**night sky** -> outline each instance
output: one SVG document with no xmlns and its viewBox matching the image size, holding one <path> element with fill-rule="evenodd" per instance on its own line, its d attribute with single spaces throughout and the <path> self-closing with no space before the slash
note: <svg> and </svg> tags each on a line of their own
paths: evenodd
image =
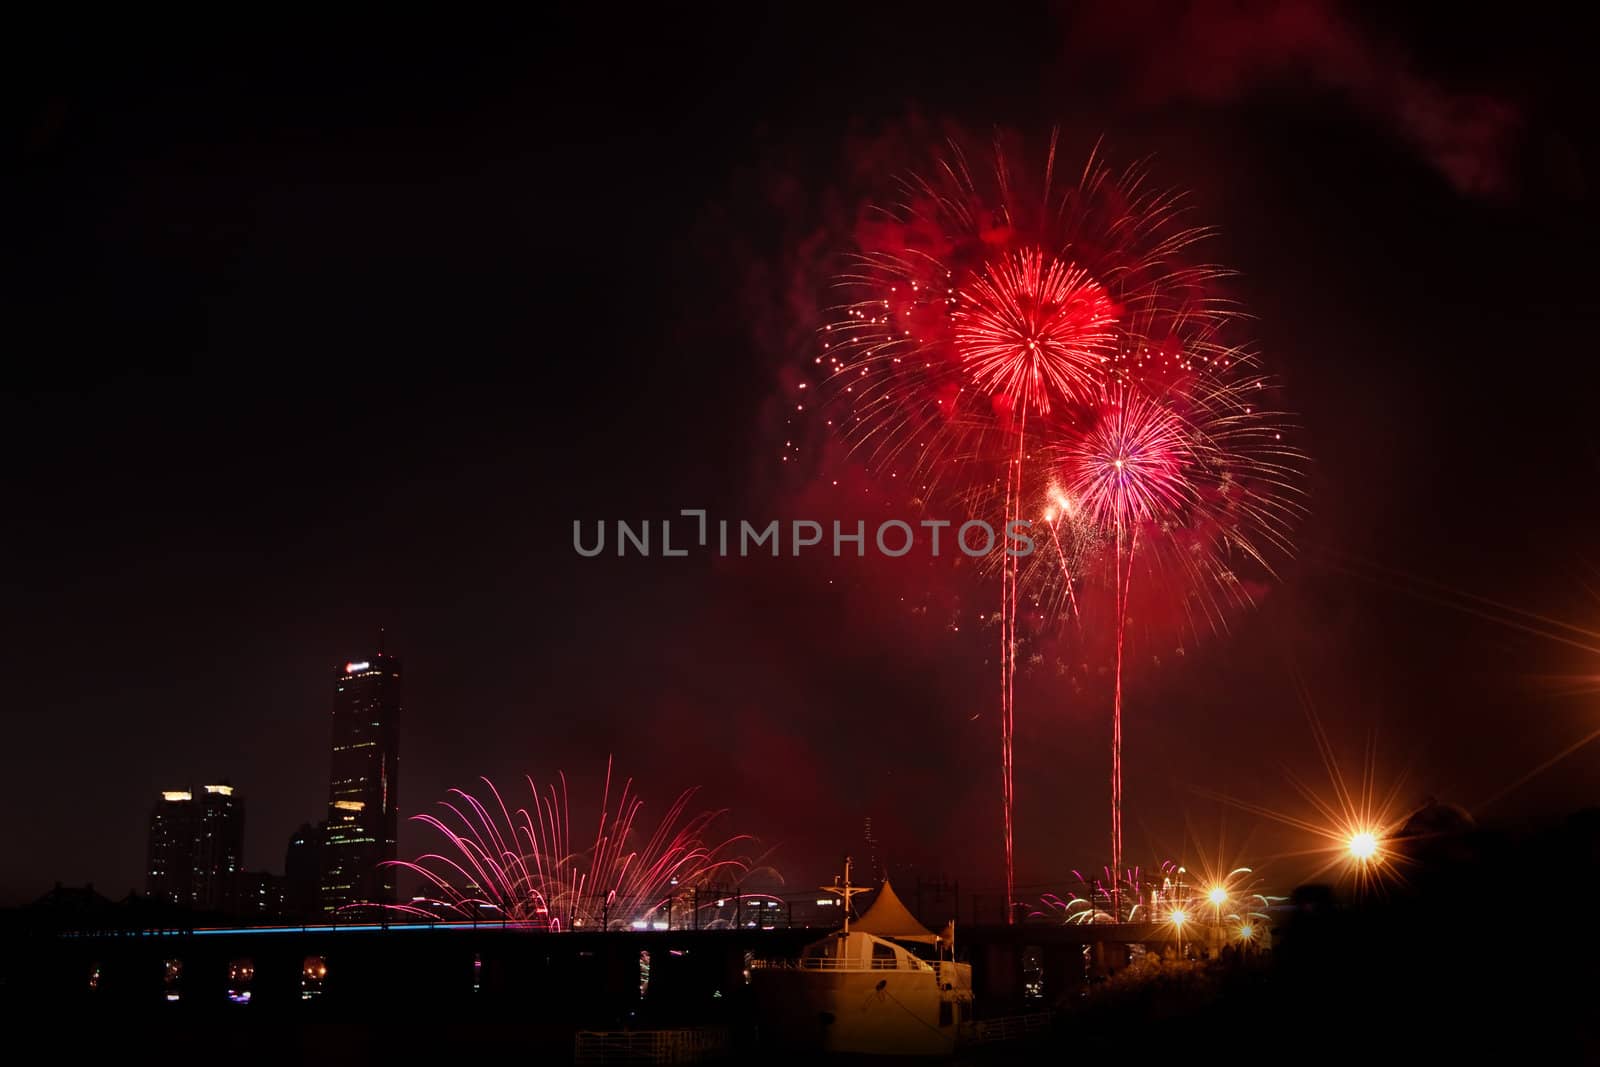
<svg viewBox="0 0 1600 1067">
<path fill-rule="evenodd" d="M 1495 11 L 1371 15 L 1313 4 L 887 9 L 564 14 L 526 25 L 372 20 L 40 26 L 21 34 L 7 168 L 6 368 L 0 394 L 3 577 L 0 903 L 31 900 L 57 882 L 142 890 L 146 819 L 158 790 L 228 778 L 247 797 L 246 865 L 280 872 L 288 833 L 324 813 L 333 671 L 374 651 L 378 627 L 407 670 L 401 813 L 422 811 L 453 785 L 566 770 L 584 797 L 612 754 L 657 811 L 687 785 L 764 843 L 795 886 L 831 877 L 870 814 L 889 861 L 981 891 L 1001 882 L 994 642 L 907 614 L 899 599 L 925 580 L 912 566 L 576 557 L 572 520 L 660 518 L 694 506 L 724 517 L 831 516 L 823 473 L 780 465 L 787 381 L 813 354 L 817 286 L 848 249 L 849 219 L 938 130 L 1003 127 L 1127 161 L 1150 154 L 1160 182 L 1189 188 L 1267 355 L 1304 427 L 1311 509 L 1277 587 L 1224 635 L 1134 651 L 1127 728 L 1128 855 L 1148 864 L 1218 842 L 1292 885 L 1296 836 L 1211 794 L 1300 813 L 1287 773 L 1322 782 L 1305 697 L 1353 769 L 1373 732 L 1381 781 L 1520 822 L 1595 804 L 1598 743 L 1486 806 L 1504 787 L 1594 728 L 1599 656 L 1417 596 L 1420 580 L 1600 630 L 1600 421 L 1595 420 L 1595 180 L 1584 46 L 1555 19 Z M 1031 887 L 1106 862 L 1109 700 L 1023 677 L 1018 693 L 1018 880 Z M 427 843 L 408 827 L 402 855 Z"/>
</svg>

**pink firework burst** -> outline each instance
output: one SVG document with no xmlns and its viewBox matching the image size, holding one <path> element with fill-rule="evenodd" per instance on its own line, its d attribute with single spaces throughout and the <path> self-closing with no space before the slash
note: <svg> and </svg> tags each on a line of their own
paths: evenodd
<svg viewBox="0 0 1600 1067">
<path fill-rule="evenodd" d="M 1069 402 L 1089 394 L 1102 380 L 1117 321 L 1115 306 L 1103 286 L 1080 267 L 1029 248 L 985 265 L 962 291 L 953 318 L 953 339 L 976 386 L 1043 414 L 1051 412 L 1051 395 Z"/>
<path fill-rule="evenodd" d="M 1122 772 L 1124 639 L 1137 527 L 1177 515 L 1194 491 L 1185 474 L 1192 458 L 1192 445 L 1182 422 L 1170 409 L 1141 390 L 1125 384 L 1110 391 L 1100 404 L 1095 422 L 1067 446 L 1064 456 L 1069 495 L 1076 498 L 1092 519 L 1112 527 L 1115 544 L 1115 660 L 1112 771 L 1112 914 L 1121 920 L 1123 776 Z"/>
<path fill-rule="evenodd" d="M 1155 522 L 1179 512 L 1193 497 L 1193 488 L 1186 476 L 1194 451 L 1179 416 L 1158 400 L 1130 387 L 1111 389 L 1099 405 L 1098 418 L 1086 432 L 1066 445 L 1064 457 L 1068 496 L 1095 521 L 1127 532 L 1134 524 Z"/>
<path fill-rule="evenodd" d="M 737 884 L 753 871 L 752 862 L 734 852 L 752 839 L 746 834 L 716 839 L 712 832 L 724 811 L 688 812 L 695 790 L 683 790 L 648 834 L 638 824 L 644 805 L 628 779 L 613 799 L 610 763 L 592 841 L 583 847 L 574 843 L 564 774 L 542 790 L 528 777 L 531 805 L 511 809 L 490 779 L 483 778 L 483 797 L 455 788 L 440 806 L 442 815 L 422 814 L 412 818 L 438 832 L 446 848 L 393 864 L 422 878 L 422 896 L 409 904 L 388 906 L 394 911 L 428 917 L 492 918 L 553 931 L 578 928 L 624 928 L 665 915 L 687 915 L 693 906 L 716 907 L 709 895 L 703 902 L 698 891 Z"/>
<path fill-rule="evenodd" d="M 1215 625 L 1222 617 L 1218 592 L 1233 600 L 1248 600 L 1248 591 L 1233 570 L 1233 561 L 1241 558 L 1270 571 L 1267 549 L 1290 551 L 1289 530 L 1298 513 L 1300 452 L 1283 441 L 1282 415 L 1262 407 L 1272 383 L 1251 370 L 1252 360 L 1239 350 L 1202 347 L 1163 354 L 1141 344 L 1138 359 L 1122 361 L 1129 368 L 1086 415 L 1083 427 L 1066 433 L 1056 447 L 1058 474 L 1079 517 L 1109 542 L 1114 609 L 1113 631 L 1115 653 L 1112 754 L 1112 825 L 1113 915 L 1122 916 L 1123 739 L 1125 638 L 1135 557 L 1153 561 L 1163 576 L 1161 585 L 1186 604 L 1199 604 Z"/>
</svg>

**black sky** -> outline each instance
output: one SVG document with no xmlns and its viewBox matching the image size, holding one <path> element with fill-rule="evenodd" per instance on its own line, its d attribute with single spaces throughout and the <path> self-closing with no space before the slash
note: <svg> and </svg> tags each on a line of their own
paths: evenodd
<svg viewBox="0 0 1600 1067">
<path fill-rule="evenodd" d="M 1385 567 L 1582 624 L 1600 626 L 1597 479 L 1592 122 L 1579 48 L 1545 18 L 1371 16 L 1323 4 L 1123 8 L 886 9 L 562 14 L 516 27 L 449 20 L 39 26 L 22 35 L 7 177 L 6 375 L 0 390 L 3 581 L 0 901 L 28 900 L 59 880 L 121 892 L 141 884 L 145 818 L 157 789 L 228 776 L 248 797 L 247 864 L 280 871 L 287 834 L 326 805 L 328 687 L 334 666 L 369 652 L 380 624 L 408 670 L 401 806 L 410 814 L 478 774 L 599 777 L 609 751 L 658 806 L 689 784 L 769 843 L 797 885 L 825 875 L 871 813 L 891 858 L 987 887 L 998 882 L 996 735 L 989 667 L 838 575 L 689 561 L 577 559 L 571 520 L 768 509 L 799 490 L 777 468 L 780 382 L 815 324 L 784 319 L 795 271 L 835 238 L 840 212 L 875 193 L 857 165 L 861 148 L 928 123 L 1048 131 L 1128 160 L 1152 152 L 1160 179 L 1190 188 L 1302 421 L 1315 465 L 1301 555 L 1258 613 L 1138 677 L 1129 732 L 1130 848 L 1147 861 L 1185 853 L 1185 825 L 1275 854 L 1293 842 L 1197 788 L 1292 808 L 1281 767 L 1318 774 L 1297 685 L 1354 758 L 1374 727 L 1385 773 L 1407 771 L 1406 793 L 1477 803 L 1594 726 L 1593 693 L 1569 692 L 1597 657 L 1452 611 L 1347 571 Z M 1020 873 L 1031 882 L 1102 862 L 1106 717 L 1086 699 L 1020 717 Z M 1482 813 L 1523 818 L 1592 804 L 1600 752 L 1584 750 Z"/>
</svg>

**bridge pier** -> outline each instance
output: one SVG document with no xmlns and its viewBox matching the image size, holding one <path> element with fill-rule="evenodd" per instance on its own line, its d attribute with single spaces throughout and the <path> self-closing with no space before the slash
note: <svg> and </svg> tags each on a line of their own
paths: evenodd
<svg viewBox="0 0 1600 1067">
<path fill-rule="evenodd" d="M 1090 981 L 1102 981 L 1114 976 L 1131 963 L 1131 952 L 1129 944 L 1117 941 L 1101 940 L 1091 946 L 1089 970 Z"/>
<path fill-rule="evenodd" d="M 1047 1004 L 1055 1004 L 1080 990 L 1086 980 L 1086 970 L 1082 946 L 1066 944 L 1047 944 L 1041 948 L 1042 981 Z"/>
</svg>

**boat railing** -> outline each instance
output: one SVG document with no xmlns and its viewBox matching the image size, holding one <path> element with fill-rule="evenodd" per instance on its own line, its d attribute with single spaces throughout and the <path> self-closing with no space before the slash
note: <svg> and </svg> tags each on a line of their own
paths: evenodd
<svg viewBox="0 0 1600 1067">
<path fill-rule="evenodd" d="M 931 966 L 919 960 L 908 959 L 906 965 L 902 967 L 899 960 L 874 958 L 865 960 L 833 957 L 810 957 L 797 960 L 752 960 L 752 967 L 770 969 L 827 970 L 851 971 L 908 970 L 932 970 Z"/>
</svg>

